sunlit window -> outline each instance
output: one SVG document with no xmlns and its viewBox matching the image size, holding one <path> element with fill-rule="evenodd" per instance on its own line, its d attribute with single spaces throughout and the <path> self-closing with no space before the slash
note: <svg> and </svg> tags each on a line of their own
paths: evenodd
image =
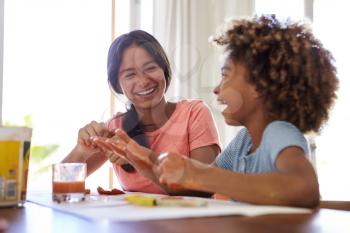
<svg viewBox="0 0 350 233">
<path fill-rule="evenodd" d="M 334 56 L 340 82 L 340 89 L 338 93 L 338 98 L 329 120 L 319 135 L 315 137 L 316 147 L 315 154 L 316 162 L 316 166 L 320 184 L 321 198 L 325 200 L 350 200 L 350 182 L 348 178 L 350 174 L 348 167 L 350 160 L 347 146 L 348 142 L 348 135 L 350 131 L 350 123 L 349 125 L 350 114 L 349 105 L 350 95 L 349 91 L 350 87 L 348 63 L 348 55 L 350 51 L 349 41 L 350 37 L 347 32 L 346 34 L 348 9 L 346 1 L 342 1 L 314 0 L 313 13 L 313 22 L 312 26 L 315 34 L 319 38 L 326 48 L 330 50 Z M 271 0 L 256 0 L 256 11 L 258 14 L 267 13 L 273 13 L 283 18 L 289 17 L 296 20 L 304 18 L 304 0 L 298 0 L 277 1 Z"/>
<path fill-rule="evenodd" d="M 350 83 L 349 76 L 350 74 L 348 56 L 350 52 L 350 36 L 347 32 L 348 24 L 348 6 L 347 1 L 336 1 L 314 0 L 314 20 L 313 27 L 314 31 L 325 47 L 331 51 L 335 59 L 335 64 L 337 68 L 340 84 L 338 94 L 338 98 L 328 124 L 324 128 L 320 136 L 316 138 L 316 154 L 318 173 L 320 181 L 321 194 L 323 199 L 344 200 L 350 200 L 350 172 L 349 168 L 350 159 L 348 150 L 350 126 L 349 122 L 350 116 L 350 111 L 349 107 L 350 101 Z"/>
<path fill-rule="evenodd" d="M 256 0 L 255 3 L 255 11 L 258 15 L 265 14 L 275 14 L 280 18 L 289 18 L 295 20 L 299 20 L 304 18 L 304 0 L 284 0 L 280 1 L 272 0 Z"/>
<path fill-rule="evenodd" d="M 51 173 L 49 167 L 51 163 L 61 161 L 73 147 L 77 140 L 78 129 L 93 120 L 101 121 L 108 117 L 109 111 L 110 92 L 107 84 L 106 65 L 107 52 L 111 39 L 111 1 L 87 0 L 64 1 L 60 0 L 10 0 L 5 3 L 4 50 L 3 110 L 3 120 L 5 124 L 19 125 L 30 124 L 33 128 L 33 148 L 29 179 L 29 189 L 46 189 L 50 188 Z M 101 180 L 102 183 L 108 182 L 108 175 L 105 181 Z"/>
<path fill-rule="evenodd" d="M 134 29 L 141 29 L 152 32 L 153 7 L 153 1 L 123 0 L 111 0 L 107 1 L 91 0 L 34 0 L 30 1 L 22 0 L 6 1 L 5 9 L 4 50 L 3 105 L 3 122 L 7 125 L 24 125 L 33 127 L 32 149 L 28 189 L 33 190 L 51 189 L 51 164 L 62 160 L 76 144 L 79 129 L 93 120 L 101 122 L 110 118 L 113 113 L 126 110 L 124 104 L 117 98 L 112 98 L 107 81 L 107 73 L 106 66 L 108 49 L 113 38 Z M 107 163 L 87 179 L 87 188 L 95 188 L 99 185 L 109 189 L 110 184 L 118 186 L 117 180 L 109 168 L 111 164 Z"/>
</svg>

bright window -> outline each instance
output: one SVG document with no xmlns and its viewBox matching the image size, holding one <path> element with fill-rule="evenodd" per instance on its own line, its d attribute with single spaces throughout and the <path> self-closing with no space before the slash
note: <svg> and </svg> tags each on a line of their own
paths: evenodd
<svg viewBox="0 0 350 233">
<path fill-rule="evenodd" d="M 304 18 L 304 0 L 278 0 L 280 1 L 272 0 L 256 0 L 255 3 L 255 11 L 258 15 L 263 14 L 275 14 L 280 18 L 288 18 L 288 17 L 295 20 L 302 19 Z"/>
<path fill-rule="evenodd" d="M 4 124 L 21 125 L 31 125 L 33 129 L 32 149 L 28 188 L 32 190 L 51 189 L 51 174 L 50 165 L 63 159 L 76 144 L 79 129 L 92 120 L 105 121 L 110 118 L 112 112 L 124 111 L 124 104 L 117 99 L 111 100 L 111 95 L 107 81 L 107 54 L 112 38 L 134 29 L 140 28 L 152 33 L 153 7 L 153 0 L 110 0 L 106 1 L 94 0 L 30 0 L 8 0 L 5 5 L 4 53 L 3 98 L 3 120 Z M 100 185 L 108 189 L 112 182 L 118 187 L 118 183 L 110 169 L 110 164 L 106 163 L 103 167 L 88 178 L 87 183 L 88 188 L 95 188 Z"/>
<path fill-rule="evenodd" d="M 340 1 L 314 0 L 313 13 L 313 30 L 315 34 L 321 41 L 327 49 L 331 51 L 336 61 L 335 64 L 337 68 L 340 82 L 340 89 L 338 93 L 338 99 L 332 112 L 329 120 L 319 135 L 315 137 L 316 147 L 316 165 L 320 186 L 321 198 L 325 200 L 350 200 L 350 182 L 348 178 L 350 174 L 348 167 L 350 160 L 347 146 L 350 129 L 349 118 L 350 120 L 350 112 L 349 108 L 350 92 L 345 90 L 350 90 L 350 82 L 348 78 L 350 74 L 348 67 L 348 55 L 350 51 L 350 34 L 346 33 L 348 9 L 346 1 Z M 256 0 L 256 11 L 258 14 L 267 13 L 274 13 L 282 18 L 289 17 L 296 20 L 303 19 L 304 11 L 304 0 L 289 0 L 285 1 L 263 0 Z"/>
<path fill-rule="evenodd" d="M 349 142 L 350 122 L 349 124 L 350 114 L 350 98 L 349 61 L 348 56 L 350 52 L 350 35 L 348 32 L 348 5 L 347 1 L 335 0 L 336 1 L 314 0 L 314 19 L 313 28 L 315 33 L 327 49 L 331 51 L 335 59 L 335 63 L 338 73 L 338 77 L 340 82 L 338 94 L 338 99 L 335 105 L 327 125 L 324 128 L 320 136 L 316 138 L 316 158 L 322 198 L 330 200 L 350 200 L 350 172 L 349 167 L 350 159 L 348 146 Z"/>
<path fill-rule="evenodd" d="M 51 174 L 48 167 L 51 163 L 61 161 L 74 146 L 77 140 L 78 129 L 93 120 L 106 120 L 109 116 L 110 93 L 107 82 L 106 65 L 107 52 L 111 41 L 111 1 L 89 0 L 30 0 L 10 0 L 5 3 L 4 50 L 3 111 L 3 121 L 12 124 L 23 125 L 25 117 L 30 116 L 34 130 L 32 144 L 41 146 L 45 148 L 49 145 L 55 145 L 59 147 L 46 157 L 44 149 L 39 153 L 32 156 L 36 159 L 35 164 L 31 163 L 28 189 L 50 189 Z M 105 180 L 100 179 L 101 184 L 108 183 L 108 173 Z M 39 165 L 40 163 L 41 171 L 37 170 Z"/>
</svg>

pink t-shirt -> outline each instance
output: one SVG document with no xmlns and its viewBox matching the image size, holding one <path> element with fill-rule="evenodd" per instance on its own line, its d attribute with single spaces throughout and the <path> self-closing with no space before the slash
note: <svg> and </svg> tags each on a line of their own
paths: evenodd
<svg viewBox="0 0 350 233">
<path fill-rule="evenodd" d="M 177 103 L 175 110 L 167 122 L 160 128 L 154 131 L 145 133 L 151 149 L 157 153 L 166 152 L 175 152 L 189 157 L 190 151 L 200 147 L 214 145 L 219 145 L 219 140 L 216 127 L 211 113 L 207 106 L 201 100 L 184 100 Z M 164 193 L 164 191 L 150 180 L 136 172 L 130 173 L 125 172 L 120 166 L 113 165 L 115 171 L 124 190 L 131 191 L 135 191 L 151 193 Z M 109 121 L 109 128 L 113 130 L 120 127 L 122 118 L 118 117 Z"/>
</svg>

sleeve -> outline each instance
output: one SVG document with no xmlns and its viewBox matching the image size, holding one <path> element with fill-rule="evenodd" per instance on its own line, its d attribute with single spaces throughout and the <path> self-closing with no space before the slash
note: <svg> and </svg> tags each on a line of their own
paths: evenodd
<svg viewBox="0 0 350 233">
<path fill-rule="evenodd" d="M 219 139 L 216 126 L 211 113 L 208 107 L 201 101 L 197 101 L 192 108 L 190 116 L 189 125 L 189 141 L 190 149 L 192 150 L 200 147 L 212 145 L 217 145 L 220 149 Z"/>
<path fill-rule="evenodd" d="M 265 141 L 268 146 L 270 155 L 271 161 L 276 161 L 277 157 L 283 149 L 291 146 L 295 146 L 300 148 L 304 151 L 306 156 L 309 153 L 307 141 L 302 133 L 292 124 L 287 122 L 279 121 L 268 127 L 268 130 L 266 130 Z"/>
<path fill-rule="evenodd" d="M 231 148 L 233 141 L 231 141 L 227 147 L 217 156 L 215 160 L 215 164 L 217 167 L 225 169 L 232 170 L 232 161 L 231 152 Z"/>
<path fill-rule="evenodd" d="M 242 147 L 247 140 L 248 132 L 245 128 L 242 128 L 237 134 L 221 153 L 216 157 L 215 164 L 217 167 L 230 170 L 232 171 L 236 171 L 237 169 L 237 161 L 238 161 L 241 154 L 242 148 Z"/>
<path fill-rule="evenodd" d="M 107 127 L 108 129 L 113 131 L 118 128 L 122 128 L 122 119 L 125 114 L 126 113 L 119 113 L 119 112 L 116 114 L 106 122 Z"/>
</svg>

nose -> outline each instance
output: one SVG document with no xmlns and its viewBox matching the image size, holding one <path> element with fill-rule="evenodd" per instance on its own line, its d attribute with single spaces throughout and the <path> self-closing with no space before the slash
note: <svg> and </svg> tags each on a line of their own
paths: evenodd
<svg viewBox="0 0 350 233">
<path fill-rule="evenodd" d="M 139 75 L 139 76 L 138 80 L 137 80 L 140 85 L 143 86 L 147 86 L 149 84 L 150 80 L 147 74 L 143 72 Z"/>
<path fill-rule="evenodd" d="M 213 93 L 216 95 L 220 94 L 219 93 L 219 85 L 218 85 L 213 89 Z"/>
</svg>

